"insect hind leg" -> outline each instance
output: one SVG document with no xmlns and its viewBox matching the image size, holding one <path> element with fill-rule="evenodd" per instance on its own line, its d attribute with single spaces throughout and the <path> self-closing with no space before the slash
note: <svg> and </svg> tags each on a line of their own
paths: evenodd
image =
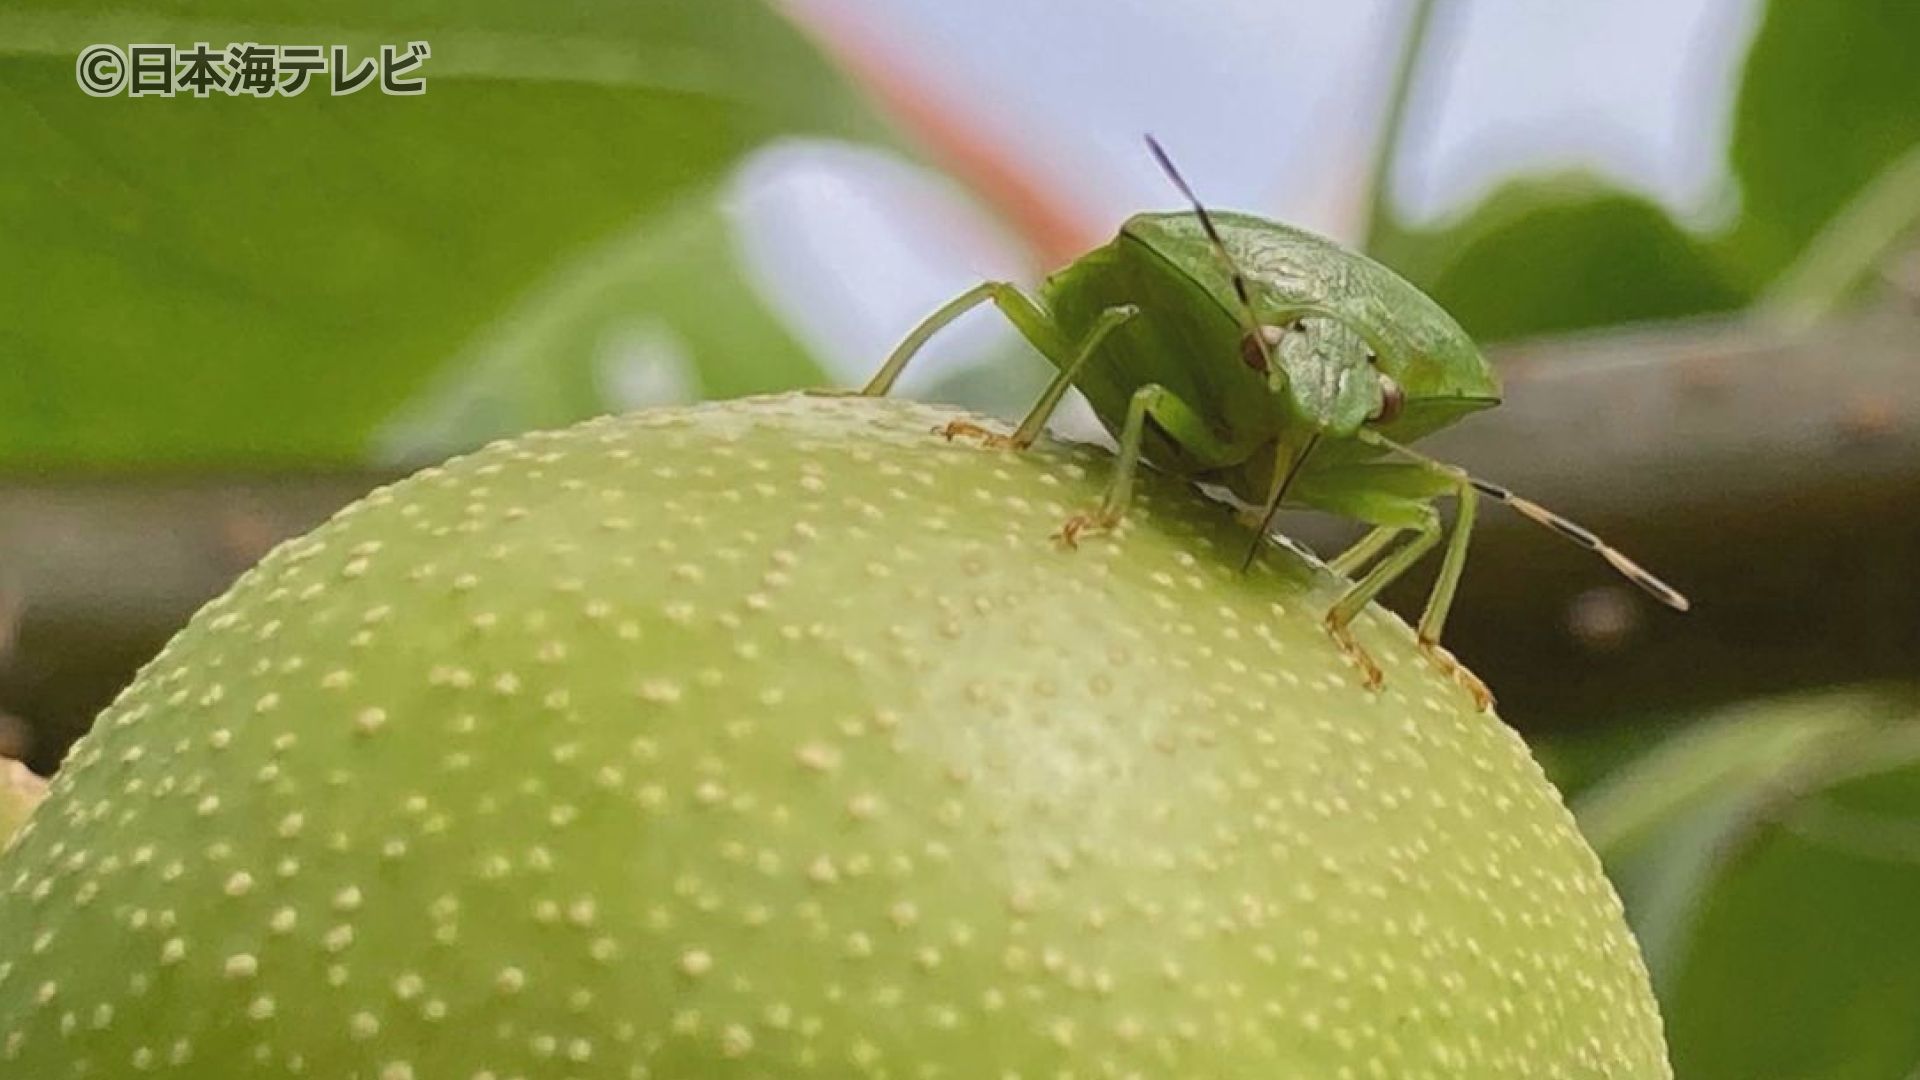
<svg viewBox="0 0 1920 1080">
<path fill-rule="evenodd" d="M 1026 340 L 1057 365 L 1061 363 L 1065 349 L 1053 318 L 1037 303 L 1008 282 L 988 281 L 977 285 L 942 305 L 911 330 L 889 355 L 881 367 L 859 392 L 863 396 L 886 396 L 910 363 L 933 336 L 973 308 L 990 300 Z"/>
</svg>

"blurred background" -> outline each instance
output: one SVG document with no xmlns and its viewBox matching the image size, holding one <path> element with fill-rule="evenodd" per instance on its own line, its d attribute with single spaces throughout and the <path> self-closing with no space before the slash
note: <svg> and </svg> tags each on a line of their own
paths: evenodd
<svg viewBox="0 0 1920 1080">
<path fill-rule="evenodd" d="M 927 310 L 987 275 L 1032 282 L 1109 237 L 1130 212 L 1179 205 L 1139 142 L 1157 133 L 1209 203 L 1297 222 L 1370 252 L 1430 291 L 1485 343 L 1508 381 L 1507 405 L 1433 439 L 1431 449 L 1586 522 L 1690 593 L 1694 614 L 1657 611 L 1584 553 L 1495 509 L 1485 514 L 1448 635 L 1561 784 L 1621 890 L 1656 977 L 1681 1078 L 1920 1078 L 1920 384 L 1920 5 L 1903 0 L 1635 0 L 1551 5 L 1524 0 L 1218 1 L 1019 0 L 655 0 L 564 5 L 339 2 L 263 16 L 234 0 L 107 9 L 87 0 L 12 0 L 0 14 L 0 752 L 50 773 L 71 740 L 188 615 L 266 551 L 385 479 L 500 435 L 633 407 L 860 380 Z M 428 40 L 426 95 L 94 99 L 75 86 L 75 56 L 94 42 L 341 43 L 357 53 Z M 904 391 L 1012 415 L 1027 404 L 1049 369 L 989 313 L 940 338 Z M 1339 523 L 1294 515 L 1282 527 L 1326 553 L 1351 534 Z M 1064 434 L 1100 438 L 1085 410 L 1066 410 Z"/>
</svg>

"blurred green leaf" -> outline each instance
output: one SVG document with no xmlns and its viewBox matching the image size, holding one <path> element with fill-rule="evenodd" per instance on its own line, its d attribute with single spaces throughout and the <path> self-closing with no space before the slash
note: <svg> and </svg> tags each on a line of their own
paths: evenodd
<svg viewBox="0 0 1920 1080">
<path fill-rule="evenodd" d="M 1657 978 L 1664 975 L 1698 903 L 1698 891 L 1711 873 L 1719 848 L 1800 772 L 1819 767 L 1826 747 L 1874 728 L 1884 707 L 1876 696 L 1843 696 L 1738 709 L 1686 730 L 1590 789 L 1576 804 L 1583 830 L 1606 861 L 1616 885 L 1630 898 L 1634 925 Z"/>
<path fill-rule="evenodd" d="M 497 356 L 503 327 L 539 320 L 538 299 L 616 242 L 644 249 L 653 223 L 678 219 L 755 146 L 790 131 L 879 138 L 863 104 L 795 30 L 754 0 L 671 0 L 544 7 L 502 2 L 329 5 L 279 8 L 263 23 L 255 5 L 175 2 L 125 10 L 70 0 L 30 0 L 0 10 L 0 251 L 0 467 L 333 463 L 361 460 L 398 408 L 456 377 L 440 373 L 454 356 Z M 331 96 L 324 85 L 291 99 L 88 97 L 75 86 L 75 55 L 91 42 L 347 44 L 358 57 L 414 39 L 432 43 L 424 97 Z M 749 368 L 713 327 L 756 307 L 737 281 L 711 258 L 687 264 L 671 319 L 707 391 L 769 389 L 812 378 L 790 338 L 762 339 Z M 549 400 L 516 404 L 517 415 L 545 415 Z M 659 233 L 686 249 L 683 234 L 665 227 Z"/>
<path fill-rule="evenodd" d="M 1868 182 L 1920 142 L 1920 66 L 1914 51 L 1920 40 L 1920 5 L 1906 0 L 1856 0 L 1846 3 L 1776 2 L 1770 3 L 1747 60 L 1733 125 L 1731 161 L 1742 190 L 1742 217 L 1727 246 L 1731 258 L 1758 285 L 1787 266 Z"/>
<path fill-rule="evenodd" d="M 1441 229 L 1384 235 L 1377 256 L 1397 267 L 1448 309 L 1476 339 L 1490 341 L 1737 308 L 1749 297 L 1724 276 L 1705 247 L 1652 202 L 1578 174 L 1526 178 L 1503 185 L 1457 223 Z"/>
<path fill-rule="evenodd" d="M 702 192 L 582 251 L 484 329 L 446 371 L 377 434 L 381 458 L 403 464 L 435 459 L 449 447 L 469 446 L 513 432 L 559 426 L 589 415 L 638 407 L 735 396 L 778 387 L 821 384 L 825 377 L 781 321 L 755 299 L 755 290 L 735 259 L 734 223 L 717 199 Z"/>
<path fill-rule="evenodd" d="M 1807 328 L 1868 290 L 1885 267 L 1913 240 L 1920 225 L 1920 144 L 1915 145 L 1869 182 L 1827 223 L 1793 262 L 1771 282 L 1757 304 L 1778 324 Z"/>
<path fill-rule="evenodd" d="M 1811 695 L 1735 710 L 1669 741 L 1580 799 L 1575 810 L 1621 892 L 1661 994 L 1677 1074 L 1693 1080 L 1785 1076 L 1842 1080 L 1907 1076 L 1920 1060 L 1920 1027 L 1912 1023 L 1920 988 L 1920 824 L 1920 710 L 1909 693 L 1862 690 Z"/>
</svg>

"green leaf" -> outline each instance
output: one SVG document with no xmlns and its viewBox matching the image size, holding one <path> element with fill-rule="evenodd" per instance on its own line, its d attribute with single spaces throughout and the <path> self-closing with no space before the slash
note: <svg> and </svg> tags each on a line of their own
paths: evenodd
<svg viewBox="0 0 1920 1080">
<path fill-rule="evenodd" d="M 533 310 L 556 282 L 620 244 L 646 245 L 648 224 L 682 213 L 756 146 L 787 132 L 877 136 L 863 105 L 791 26 L 750 0 L 596 3 L 551 9 L 506 3 L 353 4 L 276 10 L 273 22 L 258 21 L 252 5 L 150 5 L 137 14 L 87 3 L 10 5 L 0 22 L 0 248 L 0 467 L 338 463 L 362 460 L 397 412 L 457 376 L 442 373 L 454 357 L 494 354 L 502 327 L 543 318 Z M 75 86 L 75 55 L 90 42 L 345 43 L 358 55 L 414 39 L 432 43 L 425 96 L 330 95 L 324 87 L 290 99 L 90 98 Z M 676 332 L 696 347 L 755 302 L 750 295 L 682 282 Z M 756 347 L 754 356 L 782 358 L 765 372 L 726 371 L 706 353 L 694 356 L 701 387 L 789 385 L 807 365 L 795 352 Z M 553 403 L 515 405 L 530 416 Z"/>
<path fill-rule="evenodd" d="M 1868 290 L 1883 268 L 1912 242 L 1920 225 L 1920 143 L 1916 145 L 1863 187 L 1819 232 L 1791 265 L 1775 277 L 1757 304 L 1777 325 L 1807 329 Z"/>
<path fill-rule="evenodd" d="M 1526 178 L 1503 185 L 1457 223 L 1442 229 L 1386 236 L 1378 256 L 1406 273 L 1452 313 L 1475 338 L 1490 341 L 1736 308 L 1747 295 L 1726 279 L 1705 247 L 1652 202 L 1576 174 Z"/>
<path fill-rule="evenodd" d="M 700 193 L 582 251 L 475 336 L 439 381 L 431 384 L 377 434 L 381 457 L 404 464 L 434 460 L 449 446 L 467 447 L 524 430 L 555 427 L 598 413 L 821 384 L 826 377 L 784 325 L 754 299 L 754 288 L 735 259 L 734 222 L 710 195 Z M 704 362 L 702 358 L 754 356 L 753 365 Z"/>
<path fill-rule="evenodd" d="M 1868 690 L 1811 695 L 1739 709 L 1679 736 L 1586 794 L 1575 810 L 1621 893 L 1662 998 L 1677 1074 L 1696 1080 L 1786 1076 L 1832 1079 L 1905 1076 L 1920 1059 L 1920 1028 L 1912 1023 L 1912 1002 L 1920 999 L 1920 883 L 1920 711 L 1909 696 Z"/>
<path fill-rule="evenodd" d="M 1756 283 L 1769 280 L 1796 257 L 1868 182 L 1920 142 L 1920 64 L 1915 61 L 1914 44 L 1920 41 L 1920 6 L 1905 0 L 1859 0 L 1847 3 L 1771 3 L 1748 56 L 1733 126 L 1731 161 L 1742 191 L 1742 218 L 1727 246 L 1729 254 Z"/>
</svg>

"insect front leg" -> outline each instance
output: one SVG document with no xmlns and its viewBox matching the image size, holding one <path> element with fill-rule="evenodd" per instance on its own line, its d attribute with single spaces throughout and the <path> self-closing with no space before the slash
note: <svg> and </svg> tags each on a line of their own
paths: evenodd
<svg viewBox="0 0 1920 1080">
<path fill-rule="evenodd" d="M 1440 636 L 1464 570 L 1468 547 L 1477 514 L 1478 494 L 1465 473 L 1451 476 L 1456 485 L 1456 513 L 1451 533 L 1434 586 L 1418 625 L 1418 641 L 1423 652 L 1437 665 L 1469 690 L 1483 709 L 1492 706 L 1493 698 L 1487 686 L 1440 645 Z"/>
<path fill-rule="evenodd" d="M 1399 535 L 1406 530 L 1398 526 L 1382 525 L 1374 528 L 1368 534 L 1331 560 L 1326 565 L 1333 573 L 1345 577 L 1352 577 L 1386 550 Z"/>
<path fill-rule="evenodd" d="M 1149 418 L 1203 467 L 1224 466 L 1245 457 L 1246 449 L 1219 437 L 1186 402 L 1161 384 L 1149 384 L 1138 389 L 1132 396 L 1119 441 L 1115 470 L 1099 509 L 1091 514 L 1080 514 L 1066 521 L 1056 536 L 1069 546 L 1075 546 L 1080 536 L 1089 531 L 1108 529 L 1118 523 L 1130 503 L 1135 475 L 1142 455 L 1146 424 Z"/>
<path fill-rule="evenodd" d="M 1406 509 L 1417 506 L 1421 517 L 1414 540 L 1384 560 L 1352 586 L 1328 614 L 1329 631 L 1366 674 L 1372 686 L 1378 669 L 1352 639 L 1346 626 L 1378 592 L 1432 549 L 1443 533 L 1439 517 L 1424 500 L 1452 494 L 1457 500 L 1457 511 L 1433 588 L 1418 625 L 1418 646 L 1432 662 L 1472 693 L 1482 708 L 1492 705 L 1492 695 L 1483 683 L 1440 646 L 1439 639 L 1465 567 L 1469 542 L 1477 515 L 1478 494 L 1465 474 L 1437 462 L 1410 466 L 1368 465 L 1348 475 L 1349 490 L 1336 508 L 1365 518 L 1370 515 L 1389 519 L 1329 564 L 1336 573 L 1352 575 L 1391 547 L 1394 538 L 1408 527 L 1403 518 Z M 1397 495 L 1381 490 L 1388 487 L 1399 488 Z"/>
<path fill-rule="evenodd" d="M 1437 646 L 1446 619 L 1463 572 L 1471 534 L 1477 515 L 1478 494 L 1464 476 L 1456 477 L 1456 514 L 1449 540 L 1434 587 L 1418 625 L 1418 637 L 1423 646 Z"/>
<path fill-rule="evenodd" d="M 1370 688 L 1378 688 L 1383 682 L 1383 674 L 1377 663 L 1351 634 L 1350 624 L 1382 590 L 1405 573 L 1431 550 L 1441 540 L 1442 530 L 1438 514 L 1427 506 L 1414 536 L 1398 549 L 1388 554 L 1363 577 L 1349 587 L 1328 611 L 1323 622 L 1336 643 L 1362 670 L 1364 683 Z"/>
<path fill-rule="evenodd" d="M 1484 709 L 1492 700 L 1485 686 L 1437 645 L 1464 568 L 1478 503 L 1470 479 L 1458 469 L 1423 458 L 1411 464 L 1372 462 L 1331 468 L 1309 478 L 1300 491 L 1304 504 L 1374 525 L 1373 530 L 1327 565 L 1336 573 L 1353 577 L 1372 564 L 1340 597 L 1325 616 L 1329 633 L 1363 671 L 1369 686 L 1378 686 L 1379 668 L 1353 638 L 1349 625 L 1384 588 L 1403 575 L 1448 535 L 1439 574 L 1418 627 L 1419 648 L 1473 694 Z M 1460 500 L 1451 535 L 1446 532 L 1433 500 L 1449 496 Z M 1413 536 L 1396 549 L 1395 543 L 1411 529 Z"/>
</svg>

